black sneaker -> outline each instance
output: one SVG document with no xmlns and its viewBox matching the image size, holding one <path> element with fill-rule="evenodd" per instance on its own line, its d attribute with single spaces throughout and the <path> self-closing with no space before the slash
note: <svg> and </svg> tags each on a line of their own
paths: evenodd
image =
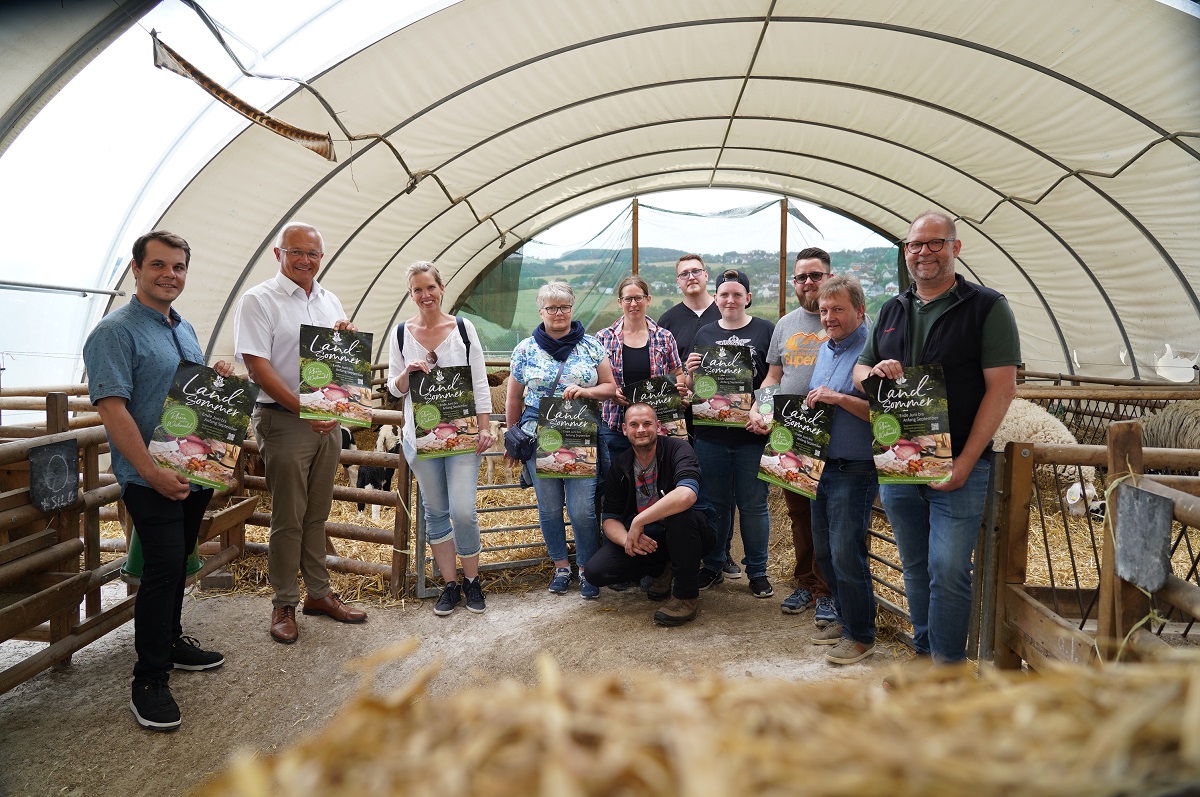
<svg viewBox="0 0 1200 797">
<path fill-rule="evenodd" d="M 223 665 L 225 659 L 220 653 L 202 650 L 196 639 L 186 635 L 178 638 L 173 641 L 170 654 L 170 661 L 175 669 L 197 671 L 217 668 Z"/>
<path fill-rule="evenodd" d="M 450 615 L 461 600 L 461 591 L 458 582 L 450 582 L 445 585 L 441 594 L 434 608 L 434 614 L 438 616 L 445 616 Z"/>
<path fill-rule="evenodd" d="M 134 684 L 129 705 L 139 725 L 149 730 L 160 732 L 168 732 L 176 730 L 181 724 L 181 714 L 178 706 L 173 697 L 166 681 Z"/>
<path fill-rule="evenodd" d="M 773 588 L 766 575 L 750 577 L 749 582 L 749 588 L 755 598 L 767 598 L 773 596 L 774 592 Z"/>
<path fill-rule="evenodd" d="M 464 579 L 463 584 L 463 589 L 466 599 L 466 608 L 473 613 L 482 613 L 486 610 L 485 600 L 480 579 L 477 575 L 474 579 Z"/>
<path fill-rule="evenodd" d="M 723 582 L 724 578 L 721 572 L 711 570 L 706 567 L 702 567 L 699 573 L 698 580 L 698 586 L 701 591 Z"/>
<path fill-rule="evenodd" d="M 732 579 L 740 579 L 742 576 L 742 572 L 739 566 L 728 557 L 722 568 L 722 572 L 725 578 Z"/>
</svg>

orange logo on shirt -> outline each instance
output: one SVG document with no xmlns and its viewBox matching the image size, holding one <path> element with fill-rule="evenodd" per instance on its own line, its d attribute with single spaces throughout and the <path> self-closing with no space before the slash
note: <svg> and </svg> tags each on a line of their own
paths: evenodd
<svg viewBox="0 0 1200 797">
<path fill-rule="evenodd" d="M 815 364 L 818 349 L 828 338 L 828 333 L 822 329 L 814 333 L 800 332 L 790 336 L 784 344 L 781 359 L 782 365 L 786 368 L 809 367 Z"/>
</svg>

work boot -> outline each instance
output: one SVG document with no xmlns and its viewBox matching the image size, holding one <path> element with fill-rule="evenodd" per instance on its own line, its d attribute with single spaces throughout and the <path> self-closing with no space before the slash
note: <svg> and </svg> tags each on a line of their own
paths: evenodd
<svg viewBox="0 0 1200 797">
<path fill-rule="evenodd" d="M 661 574 L 654 578 L 650 584 L 647 593 L 647 597 L 652 601 L 662 601 L 668 599 L 671 595 L 671 587 L 673 579 L 671 566 L 668 562 Z"/>
<path fill-rule="evenodd" d="M 698 615 L 698 598 L 690 599 L 673 598 L 660 609 L 654 613 L 653 619 L 656 624 L 667 626 L 677 626 L 693 620 Z"/>
</svg>

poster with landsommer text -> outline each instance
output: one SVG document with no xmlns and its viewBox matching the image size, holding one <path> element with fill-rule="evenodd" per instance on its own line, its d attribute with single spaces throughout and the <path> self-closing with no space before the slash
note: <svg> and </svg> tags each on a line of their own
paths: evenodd
<svg viewBox="0 0 1200 797">
<path fill-rule="evenodd" d="M 372 334 L 302 324 L 300 338 L 300 384 L 299 388 L 300 418 L 314 420 L 335 420 L 351 426 L 366 427 L 371 426 L 371 405 L 372 397 L 370 383 L 372 370 L 370 358 Z"/>
<path fill-rule="evenodd" d="M 535 454 L 535 471 L 538 478 L 584 479 L 597 477 L 599 434 L 599 403 L 591 399 L 542 398 L 540 402 L 537 432 L 537 448 Z"/>
<path fill-rule="evenodd" d="M 625 386 L 625 394 L 630 403 L 646 403 L 654 409 L 660 424 L 662 434 L 687 440 L 687 433 L 683 402 L 678 390 L 673 376 L 657 376 Z"/>
<path fill-rule="evenodd" d="M 695 396 L 692 407 L 694 425 L 722 426 L 744 428 L 748 420 L 753 398 L 752 394 L 754 370 L 751 347 L 747 346 L 723 345 L 699 345 L 692 350 L 701 354 L 701 364 L 694 374 L 693 389 Z"/>
<path fill-rule="evenodd" d="M 818 403 L 813 409 L 807 406 L 804 395 L 776 393 L 773 398 L 773 423 L 760 462 L 758 478 L 815 500 L 817 487 L 824 469 L 835 410 L 832 405 Z"/>
<path fill-rule="evenodd" d="M 160 465 L 177 471 L 196 484 L 221 490 L 235 486 L 235 466 L 250 425 L 250 419 L 260 387 L 238 377 L 223 377 L 212 368 L 184 361 L 178 367 L 165 401 L 159 424 L 152 434 L 148 449 L 153 459 Z"/>
<path fill-rule="evenodd" d="M 871 377 L 865 379 L 863 385 L 869 401 L 875 463 L 881 484 L 924 484 L 950 481 L 953 465 L 945 383 L 941 364 L 905 367 L 901 379 L 893 380 Z"/>
<path fill-rule="evenodd" d="M 410 388 L 416 437 L 415 442 L 418 458 L 425 459 L 471 453 L 475 452 L 479 431 L 470 366 L 432 368 L 429 373 L 415 371 L 410 374 Z"/>
</svg>

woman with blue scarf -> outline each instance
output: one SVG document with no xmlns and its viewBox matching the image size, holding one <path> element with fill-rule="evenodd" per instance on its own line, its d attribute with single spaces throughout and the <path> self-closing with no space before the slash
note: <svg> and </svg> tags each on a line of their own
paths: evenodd
<svg viewBox="0 0 1200 797">
<path fill-rule="evenodd" d="M 537 296 L 541 324 L 513 350 L 505 416 L 510 424 L 516 417 L 528 431 L 536 426 L 540 401 L 546 397 L 604 400 L 616 395 L 616 384 L 605 348 L 593 337 L 585 334 L 582 324 L 572 319 L 574 292 L 565 282 L 555 281 L 542 286 Z M 586 562 L 599 546 L 599 527 L 595 511 L 596 479 L 532 478 L 537 499 L 540 525 L 548 553 L 556 568 L 548 590 L 555 594 L 566 594 L 571 580 L 563 512 L 565 506 L 573 528 L 581 596 L 588 599 L 599 598 L 599 588 L 587 582 L 585 572 Z M 532 476 L 532 461 L 524 464 Z"/>
</svg>

